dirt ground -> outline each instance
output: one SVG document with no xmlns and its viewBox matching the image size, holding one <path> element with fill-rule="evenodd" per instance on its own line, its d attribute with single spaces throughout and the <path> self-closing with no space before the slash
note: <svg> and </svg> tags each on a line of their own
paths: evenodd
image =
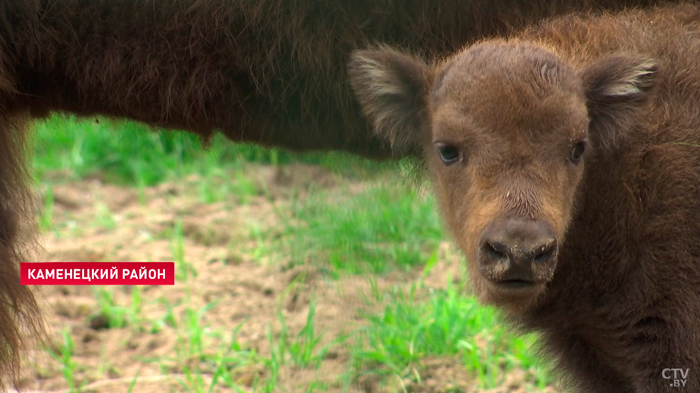
<svg viewBox="0 0 700 393">
<path fill-rule="evenodd" d="M 54 186 L 53 229 L 43 236 L 41 261 L 173 261 L 177 250 L 172 233 L 179 219 L 182 224 L 184 260 L 192 267 L 186 280 L 177 281 L 175 286 L 147 286 L 139 288 L 141 297 L 140 323 L 133 323 L 121 328 L 107 328 L 92 286 L 50 286 L 37 288 L 53 347 L 59 348 L 64 341 L 62 333 L 66 328 L 74 342 L 73 360 L 76 365 L 72 376 L 84 392 L 127 392 L 135 375 L 139 375 L 132 392 L 194 391 L 186 370 L 198 369 L 203 373 L 201 390 L 205 392 L 216 365 L 201 359 L 212 359 L 239 324 L 238 343 L 263 355 L 269 355 L 268 326 L 276 338 L 282 330 L 277 312 L 284 316 L 291 337 L 305 325 L 312 295 L 316 300 L 316 330 L 323 333 L 323 343 L 351 331 L 364 321 L 358 315 L 378 305 L 369 305 L 364 299 L 371 290 L 367 277 L 356 276 L 332 279 L 311 265 L 286 269 L 283 257 L 254 252 L 257 244 L 251 233 L 251 225 L 274 231 L 280 224 L 275 208 L 284 209 L 292 189 L 303 190 L 312 183 L 315 187 L 333 187 L 341 178 L 319 168 L 298 164 L 287 168 L 253 167 L 247 175 L 268 189 L 274 200 L 261 195 L 251 197 L 248 204 L 242 204 L 234 197 L 225 202 L 205 204 L 197 197 L 197 177 L 146 189 L 143 196 L 135 189 L 118 187 L 93 179 Z M 475 392 L 471 378 L 456 362 L 444 359 L 424 361 L 421 386 L 397 381 L 387 388 L 371 377 L 363 377 L 351 384 L 349 391 L 372 393 L 396 391 L 417 392 Z M 330 393 L 343 391 L 337 377 L 349 370 L 348 351 L 340 345 L 329 350 L 317 371 L 285 365 L 279 369 L 277 392 L 306 392 L 314 380 L 328 383 Z M 61 365 L 42 349 L 28 352 L 19 389 L 30 392 L 69 392 L 69 387 Z M 444 287 L 447 275 L 459 277 L 459 262 L 445 242 L 439 264 L 425 281 L 429 286 Z M 194 356 L 187 327 L 187 316 L 211 303 L 216 302 L 201 318 L 204 335 L 201 352 L 211 357 Z M 268 377 L 270 370 L 259 363 L 235 368 L 234 378 L 243 391 L 251 391 L 254 379 Z M 407 285 L 418 277 L 419 272 L 390 274 L 376 279 L 380 290 L 397 285 Z M 501 388 L 488 391 L 492 393 L 525 392 L 521 385 L 522 376 L 514 372 Z M 112 287 L 115 303 L 128 308 L 134 287 Z M 212 391 L 221 392 L 235 391 L 220 384 Z M 206 336 L 217 331 L 224 332 L 223 337 Z"/>
</svg>

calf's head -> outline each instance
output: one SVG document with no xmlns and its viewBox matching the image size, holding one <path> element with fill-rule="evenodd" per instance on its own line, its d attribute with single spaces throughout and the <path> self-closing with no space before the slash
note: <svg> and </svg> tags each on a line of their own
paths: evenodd
<svg viewBox="0 0 700 393">
<path fill-rule="evenodd" d="M 620 144 L 654 85 L 657 66 L 652 59 L 616 54 L 600 58 L 578 72 L 546 48 L 522 42 L 493 40 L 475 45 L 432 67 L 417 59 L 386 47 L 353 52 L 349 65 L 350 81 L 365 114 L 372 122 L 376 133 L 389 141 L 395 150 L 423 154 L 432 175 L 444 220 L 467 258 L 474 289 L 483 301 L 506 307 L 513 312 L 523 311 L 535 303 L 555 274 L 558 253 L 572 217 L 577 194 L 587 161 L 600 154 L 611 154 Z"/>
</svg>

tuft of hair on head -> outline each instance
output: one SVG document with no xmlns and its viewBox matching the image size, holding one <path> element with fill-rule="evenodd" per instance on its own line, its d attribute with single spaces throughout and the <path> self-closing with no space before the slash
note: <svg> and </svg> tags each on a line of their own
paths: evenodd
<svg viewBox="0 0 700 393">
<path fill-rule="evenodd" d="M 420 134 L 427 121 L 427 98 L 431 77 L 431 71 L 427 64 L 418 58 L 402 53 L 390 47 L 381 46 L 374 49 L 360 50 L 352 52 L 348 66 L 351 87 L 359 101 L 364 114 L 371 121 L 375 133 L 390 144 L 394 152 L 399 155 L 417 154 L 420 150 Z"/>
<path fill-rule="evenodd" d="M 552 85 L 559 85 L 559 68 L 557 63 L 544 59 L 540 59 L 534 64 L 541 78 L 548 83 Z"/>
<path fill-rule="evenodd" d="M 609 151 L 614 149 L 622 142 L 635 119 L 639 115 L 639 111 L 649 100 L 658 81 L 659 66 L 656 60 L 646 57 L 617 53 L 602 57 L 589 65 L 580 74 L 583 82 L 590 119 L 590 128 L 595 144 Z"/>
</svg>

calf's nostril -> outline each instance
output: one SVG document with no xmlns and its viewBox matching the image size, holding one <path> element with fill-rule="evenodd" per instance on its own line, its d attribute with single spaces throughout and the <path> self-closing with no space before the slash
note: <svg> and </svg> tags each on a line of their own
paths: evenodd
<svg viewBox="0 0 700 393">
<path fill-rule="evenodd" d="M 482 246 L 482 250 L 490 259 L 495 260 L 502 260 L 508 258 L 506 246 L 500 243 L 496 242 L 485 242 Z"/>
<path fill-rule="evenodd" d="M 556 252 L 556 242 L 552 241 L 547 243 L 535 250 L 535 254 L 534 261 L 537 263 L 542 263 L 550 261 L 554 256 Z"/>
</svg>

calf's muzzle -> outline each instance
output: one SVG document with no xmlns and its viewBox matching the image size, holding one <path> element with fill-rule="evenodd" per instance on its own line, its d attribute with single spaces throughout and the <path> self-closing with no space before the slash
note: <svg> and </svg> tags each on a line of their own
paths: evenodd
<svg viewBox="0 0 700 393">
<path fill-rule="evenodd" d="M 506 217 L 493 220 L 481 233 L 478 261 L 480 270 L 483 276 L 494 284 L 500 287 L 515 289 L 545 283 L 552 278 L 557 260 L 557 242 L 553 227 L 545 221 L 527 219 L 515 217 Z"/>
</svg>

